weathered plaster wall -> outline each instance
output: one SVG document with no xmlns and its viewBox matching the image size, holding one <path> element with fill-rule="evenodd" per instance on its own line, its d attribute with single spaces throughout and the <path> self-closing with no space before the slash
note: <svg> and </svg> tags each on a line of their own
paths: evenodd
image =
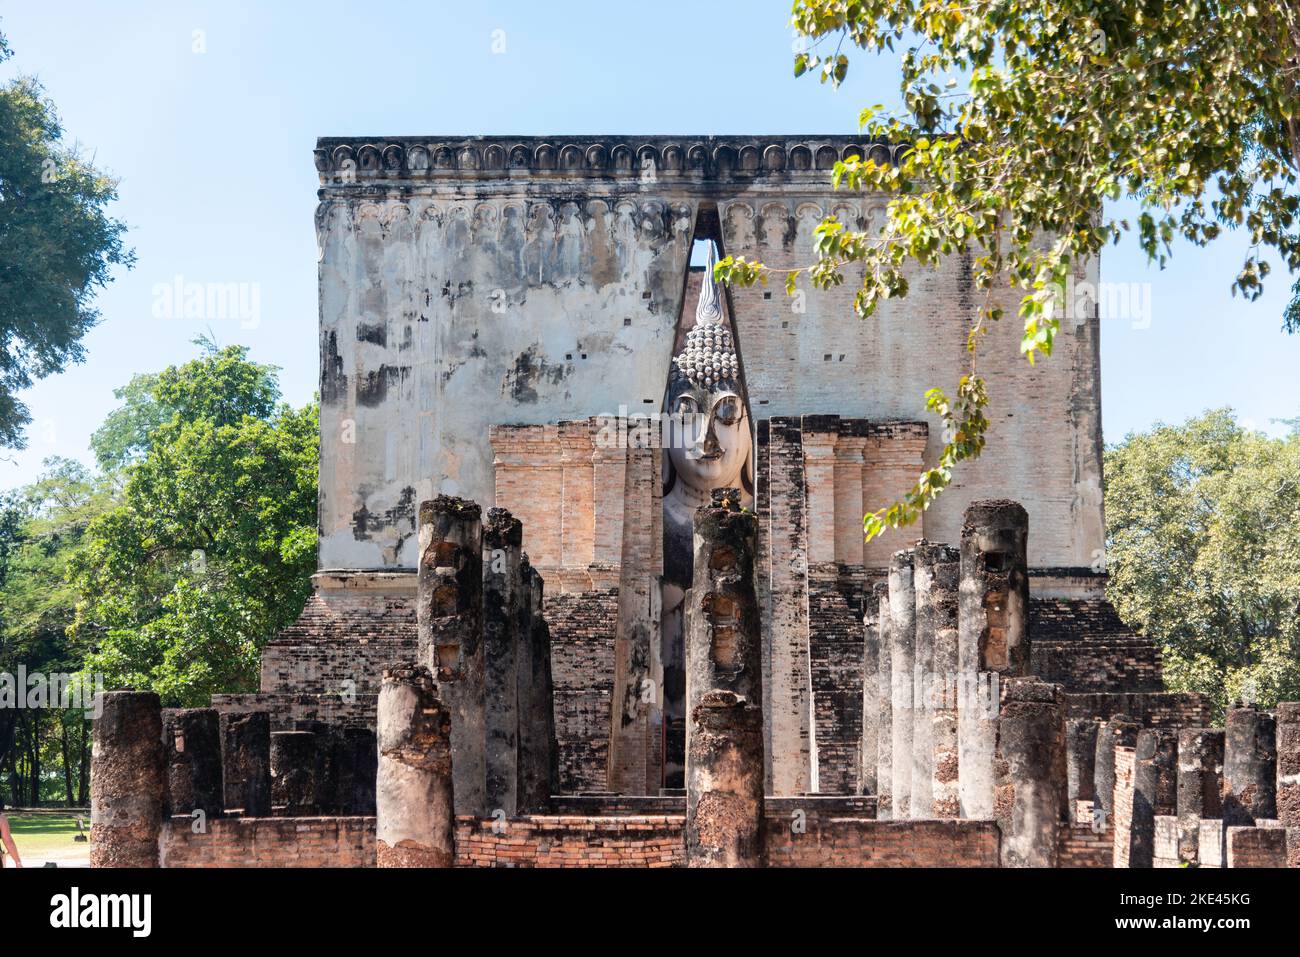
<svg viewBox="0 0 1300 957">
<path fill-rule="evenodd" d="M 697 213 L 717 208 L 723 252 L 760 257 L 773 266 L 811 262 L 812 226 L 829 211 L 860 226 L 878 219 L 884 199 L 833 193 L 828 173 L 836 158 L 864 151 L 852 138 L 605 138 L 565 141 L 490 137 L 436 142 L 425 139 L 323 139 L 318 142 L 322 432 L 319 562 L 322 568 L 402 568 L 414 566 L 414 512 L 419 501 L 441 491 L 491 503 L 493 488 L 490 424 L 548 424 L 608 412 L 660 409 Z M 799 313 L 778 289 L 731 290 L 731 305 L 754 418 L 829 413 L 873 419 L 926 420 L 923 392 L 934 384 L 952 390 L 966 363 L 962 344 L 978 301 L 963 260 L 914 276 L 911 294 L 864 323 L 852 314 L 853 277 L 835 291 L 807 291 Z M 927 538 L 956 541 L 964 508 L 973 499 L 1015 497 L 1030 513 L 1030 564 L 1040 568 L 1092 565 L 1102 542 L 1097 321 L 1065 322 L 1053 358 L 1032 368 L 1019 356 L 1017 321 L 1009 317 L 984 340 L 982 366 L 993 396 L 988 450 L 924 517 Z M 942 431 L 932 426 L 925 458 L 935 460 Z"/>
<path fill-rule="evenodd" d="M 410 197 L 325 198 L 319 210 L 320 230 L 322 452 L 320 505 L 321 567 L 410 567 L 415 561 L 415 509 L 419 501 L 444 492 L 490 504 L 493 488 L 488 426 L 501 422 L 547 423 L 661 396 L 688 258 L 693 210 L 636 198 Z"/>
</svg>

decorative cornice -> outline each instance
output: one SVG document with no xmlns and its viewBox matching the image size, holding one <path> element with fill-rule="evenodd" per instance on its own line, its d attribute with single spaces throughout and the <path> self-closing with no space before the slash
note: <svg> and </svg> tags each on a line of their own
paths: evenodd
<svg viewBox="0 0 1300 957">
<path fill-rule="evenodd" d="M 423 181 L 488 181 L 496 179 L 613 179 L 651 183 L 658 177 L 691 181 L 712 180 L 798 179 L 826 176 L 836 162 L 852 155 L 867 156 L 879 162 L 895 162 L 900 146 L 846 136 L 807 136 L 779 137 L 719 136 L 584 137 L 518 137 L 496 136 L 466 138 L 392 137 L 321 137 L 313 154 L 322 185 L 338 186 Z"/>
</svg>

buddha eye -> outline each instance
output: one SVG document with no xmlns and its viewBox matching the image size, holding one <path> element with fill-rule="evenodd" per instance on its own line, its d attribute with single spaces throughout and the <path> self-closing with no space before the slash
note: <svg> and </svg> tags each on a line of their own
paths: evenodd
<svg viewBox="0 0 1300 957">
<path fill-rule="evenodd" d="M 736 397 L 727 397 L 720 400 L 714 408 L 715 417 L 721 424 L 730 426 L 735 424 L 739 421 L 741 414 L 741 405 Z"/>
<path fill-rule="evenodd" d="M 677 401 L 676 412 L 681 415 L 695 414 L 698 410 L 698 406 L 694 398 L 688 395 L 681 395 Z"/>
</svg>

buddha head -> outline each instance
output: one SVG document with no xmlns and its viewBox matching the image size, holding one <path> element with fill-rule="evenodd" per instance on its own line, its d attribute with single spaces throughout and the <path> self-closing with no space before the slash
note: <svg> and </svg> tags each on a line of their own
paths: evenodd
<svg viewBox="0 0 1300 957">
<path fill-rule="evenodd" d="M 739 487 L 752 494 L 752 435 L 737 355 L 730 330 L 723 318 L 718 287 L 712 275 L 717 256 L 711 242 L 694 325 L 687 335 L 684 351 L 672 359 L 666 410 L 671 417 L 672 435 L 669 443 L 665 495 L 671 494 L 680 481 L 694 498 L 707 498 L 715 488 Z"/>
</svg>

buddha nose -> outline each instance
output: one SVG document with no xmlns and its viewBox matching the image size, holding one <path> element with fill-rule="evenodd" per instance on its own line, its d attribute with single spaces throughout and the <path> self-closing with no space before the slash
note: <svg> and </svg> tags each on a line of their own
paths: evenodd
<svg viewBox="0 0 1300 957">
<path fill-rule="evenodd" d="M 716 419 L 715 415 L 711 414 L 708 417 L 706 430 L 703 442 L 703 450 L 706 455 L 717 454 L 722 450 L 715 431 Z"/>
</svg>

